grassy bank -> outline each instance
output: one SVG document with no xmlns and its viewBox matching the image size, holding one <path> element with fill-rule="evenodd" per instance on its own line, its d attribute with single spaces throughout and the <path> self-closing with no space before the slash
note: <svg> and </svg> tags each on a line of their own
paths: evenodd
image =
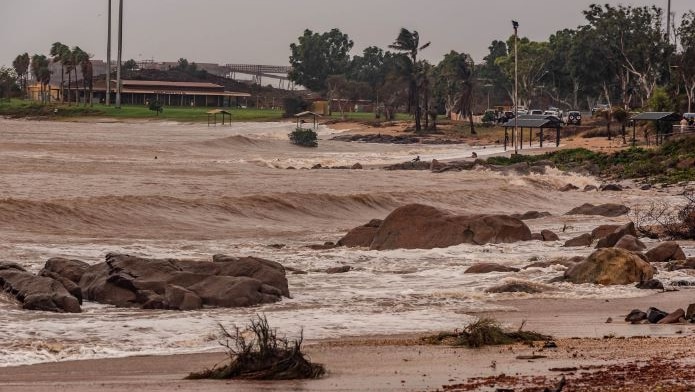
<svg viewBox="0 0 695 392">
<path fill-rule="evenodd" d="M 695 181 L 695 137 L 691 136 L 668 141 L 656 149 L 633 148 L 609 154 L 591 151 L 583 148 L 561 150 L 539 155 L 514 155 L 510 158 L 504 157 L 492 157 L 488 159 L 489 163 L 497 165 L 509 165 L 522 162 L 533 163 L 544 160 L 550 160 L 562 170 L 575 171 L 586 170 L 594 174 L 617 179 L 642 179 L 650 183 L 676 183 L 684 181 Z"/>
<path fill-rule="evenodd" d="M 80 117 L 105 117 L 119 119 L 149 119 L 188 122 L 207 122 L 206 112 L 214 108 L 208 107 L 185 107 L 165 106 L 164 111 L 157 117 L 157 113 L 142 105 L 124 105 L 119 109 L 101 104 L 96 104 L 92 106 L 57 104 L 53 103 L 43 104 L 37 102 L 21 100 L 0 101 L 0 115 L 18 118 L 45 118 L 60 119 Z M 227 108 L 232 114 L 232 121 L 277 121 L 282 119 L 282 110 L 262 109 L 249 109 Z"/>
</svg>

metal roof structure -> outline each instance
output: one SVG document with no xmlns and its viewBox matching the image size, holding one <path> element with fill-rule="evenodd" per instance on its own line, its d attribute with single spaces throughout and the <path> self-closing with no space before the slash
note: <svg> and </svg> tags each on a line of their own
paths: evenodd
<svg viewBox="0 0 695 392">
<path fill-rule="evenodd" d="M 532 115 L 523 115 L 516 118 L 516 121 L 514 118 L 510 119 L 505 123 L 501 125 L 506 128 L 516 127 L 531 128 L 556 128 L 562 126 L 561 120 L 554 116 Z"/>
<path fill-rule="evenodd" d="M 669 121 L 673 122 L 680 121 L 682 117 L 679 113 L 671 112 L 643 112 L 631 117 L 630 116 L 630 120 L 643 121 Z"/>
<path fill-rule="evenodd" d="M 217 84 L 206 82 L 179 82 L 163 81 L 141 80 L 122 80 L 122 84 L 124 87 L 129 86 L 145 86 L 149 87 L 154 86 L 168 87 L 191 88 L 206 88 L 223 89 L 223 86 Z M 111 81 L 115 84 L 116 81 Z"/>
</svg>

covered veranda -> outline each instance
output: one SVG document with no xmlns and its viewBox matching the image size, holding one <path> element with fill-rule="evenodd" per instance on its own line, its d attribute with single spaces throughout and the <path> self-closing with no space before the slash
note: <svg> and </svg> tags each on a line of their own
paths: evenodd
<svg viewBox="0 0 695 392">
<path fill-rule="evenodd" d="M 632 145 L 636 146 L 636 126 L 637 122 L 654 122 L 656 131 L 655 140 L 657 145 L 663 143 L 664 139 L 673 135 L 673 125 L 679 122 L 683 118 L 679 113 L 671 112 L 644 112 L 633 116 L 629 119 L 632 123 L 633 132 Z M 647 139 L 647 144 L 649 144 L 649 139 Z M 664 132 L 665 128 L 669 131 Z"/>
<path fill-rule="evenodd" d="M 562 123 L 558 118 L 551 116 L 538 116 L 529 115 L 525 116 L 520 116 L 516 118 L 512 118 L 502 125 L 505 131 L 504 144 L 505 152 L 509 143 L 513 148 L 517 142 L 518 148 L 523 150 L 524 140 L 524 130 L 528 128 L 528 144 L 531 148 L 533 140 L 533 134 L 535 130 L 539 130 L 539 135 L 540 147 L 542 147 L 545 139 L 544 130 L 549 129 L 554 129 L 556 134 L 555 141 L 556 148 L 560 144 Z M 512 140 L 510 144 L 508 132 L 510 127 L 519 129 L 518 140 Z"/>
</svg>

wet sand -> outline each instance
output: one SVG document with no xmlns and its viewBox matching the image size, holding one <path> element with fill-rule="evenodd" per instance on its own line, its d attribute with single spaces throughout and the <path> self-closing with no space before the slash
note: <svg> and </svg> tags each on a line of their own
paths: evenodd
<svg viewBox="0 0 695 392">
<path fill-rule="evenodd" d="M 525 329 L 553 335 L 558 349 L 542 348 L 542 341 L 531 347 L 524 345 L 499 346 L 476 349 L 422 345 L 419 338 L 424 335 L 359 337 L 305 342 L 305 350 L 313 361 L 327 365 L 328 375 L 319 380 L 262 382 L 252 381 L 190 381 L 182 379 L 190 372 L 202 370 L 227 359 L 223 353 L 136 357 L 62 362 L 3 368 L 0 374 L 0 390 L 25 391 L 73 391 L 78 392 L 96 390 L 121 391 L 137 390 L 158 391 L 182 390 L 193 391 L 290 391 L 433 391 L 452 384 L 451 390 L 465 390 L 463 386 L 475 384 L 477 378 L 509 376 L 508 384 L 533 385 L 527 377 L 544 376 L 540 383 L 552 387 L 564 373 L 569 379 L 568 390 L 588 390 L 585 386 L 580 389 L 572 389 L 575 370 L 555 370 L 586 367 L 585 372 L 600 374 L 610 366 L 654 365 L 655 361 L 672 369 L 695 370 L 689 347 L 695 344 L 695 325 L 629 325 L 622 320 L 629 309 L 653 306 L 668 310 L 684 307 L 695 298 L 695 289 L 654 294 L 643 298 L 604 300 L 547 300 L 504 301 L 504 305 L 513 306 L 519 310 L 483 314 L 499 319 L 507 326 L 517 326 L 526 319 Z M 608 379 L 599 387 L 617 391 L 625 382 L 617 379 L 612 384 Z M 683 385 L 695 385 L 692 374 L 680 375 Z M 539 354 L 545 357 L 531 360 L 520 357 Z M 629 390 L 650 390 L 650 385 L 644 385 L 645 389 L 635 387 Z M 608 317 L 613 319 L 613 323 L 605 323 Z"/>
</svg>

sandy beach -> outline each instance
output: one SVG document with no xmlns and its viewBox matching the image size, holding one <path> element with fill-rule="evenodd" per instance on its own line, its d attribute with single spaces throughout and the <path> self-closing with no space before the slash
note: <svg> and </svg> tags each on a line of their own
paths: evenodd
<svg viewBox="0 0 695 392">
<path fill-rule="evenodd" d="M 514 376 L 497 383 L 550 387 L 566 373 L 569 390 L 587 390 L 573 383 L 583 372 L 549 370 L 589 366 L 588 371 L 599 374 L 612 364 L 640 366 L 654 357 L 681 372 L 686 386 L 691 364 L 684 349 L 693 341 L 691 325 L 629 325 L 622 320 L 631 309 L 654 306 L 671 311 L 694 302 L 689 288 L 664 293 L 632 287 L 547 282 L 565 272 L 560 265 L 526 269 L 530 262 L 589 255 L 593 248 L 562 248 L 563 242 L 603 224 L 623 224 L 630 218 L 564 215 L 569 209 L 587 203 L 620 203 L 636 209 L 658 199 L 678 203 L 680 189 L 627 190 L 619 193 L 559 191 L 564 185 L 600 185 L 601 179 L 549 170 L 544 174 L 517 175 L 480 170 L 434 174 L 429 171 L 385 171 L 378 167 L 411 160 L 415 156 L 444 161 L 501 154 L 500 146 L 369 144 L 329 140 L 345 130 L 321 126 L 319 149 L 308 150 L 287 143 L 288 123 L 240 123 L 225 127 L 159 122 L 97 123 L 0 120 L 4 135 L 0 143 L 0 260 L 15 262 L 36 273 L 50 257 L 75 258 L 90 264 L 101 263 L 108 252 L 207 260 L 215 254 L 251 255 L 276 261 L 307 274 L 288 274 L 291 298 L 254 308 L 206 309 L 187 312 L 119 308 L 87 302 L 79 315 L 25 311 L 7 295 L 0 298 L 0 391 L 173 390 L 278 390 L 347 391 L 496 390 L 488 385 L 471 384 L 474 377 Z M 443 249 L 374 251 L 342 248 L 313 249 L 308 246 L 340 239 L 349 229 L 389 214 L 394 208 L 410 203 L 423 203 L 457 213 L 507 214 L 546 210 L 551 215 L 526 222 L 533 232 L 550 229 L 559 235 L 558 241 L 476 245 L 464 244 Z M 182 381 L 187 373 L 209 367 L 224 359 L 217 342 L 217 324 L 243 324 L 257 313 L 265 313 L 273 326 L 294 337 L 302 328 L 311 360 L 326 364 L 328 375 L 321 380 L 284 382 L 240 382 Z M 420 337 L 442 331 L 453 331 L 482 316 L 492 316 L 511 328 L 525 328 L 554 336 L 558 349 L 543 349 L 543 358 L 529 360 L 516 357 L 540 352 L 542 344 L 469 349 L 422 345 Z M 488 288 L 514 279 L 543 286 L 540 293 L 486 293 Z M 464 271 L 483 260 L 521 269 L 473 276 Z M 695 282 L 695 274 L 685 271 L 659 271 L 658 278 L 668 286 L 675 282 Z M 310 168 L 351 166 L 359 162 L 366 170 Z M 328 274 L 327 268 L 349 266 L 347 274 Z M 695 243 L 680 243 L 688 256 L 695 255 Z"/>
</svg>

